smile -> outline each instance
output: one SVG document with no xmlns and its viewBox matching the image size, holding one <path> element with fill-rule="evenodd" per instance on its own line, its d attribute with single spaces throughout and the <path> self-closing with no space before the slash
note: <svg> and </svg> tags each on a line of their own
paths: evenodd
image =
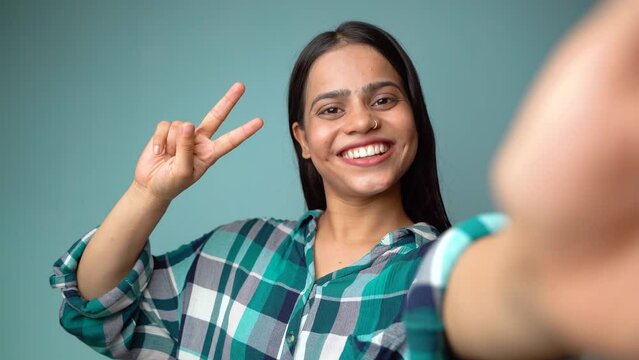
<svg viewBox="0 0 639 360">
<path fill-rule="evenodd" d="M 377 156 L 381 155 L 385 153 L 389 150 L 389 146 L 383 143 L 377 143 L 375 144 L 371 144 L 346 150 L 347 151 L 342 152 L 341 157 L 348 159 L 359 159 L 369 157 Z"/>
</svg>

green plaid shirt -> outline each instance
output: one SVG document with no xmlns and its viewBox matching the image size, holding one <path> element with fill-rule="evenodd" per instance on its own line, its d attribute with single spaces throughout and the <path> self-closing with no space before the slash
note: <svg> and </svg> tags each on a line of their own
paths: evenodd
<svg viewBox="0 0 639 360">
<path fill-rule="evenodd" d="M 50 278 L 51 285 L 61 289 L 64 299 L 60 313 L 60 322 L 65 329 L 102 354 L 117 358 L 187 359 L 258 358 L 262 359 L 321 358 L 395 358 L 408 356 L 405 328 L 401 318 L 407 293 L 422 260 L 433 246 L 437 231 L 423 222 L 389 233 L 367 254 L 356 263 L 315 280 L 313 247 L 319 211 L 309 211 L 297 221 L 258 219 L 235 222 L 218 228 L 168 254 L 152 257 L 148 243 L 133 268 L 118 286 L 99 298 L 86 301 L 78 295 L 75 271 L 80 257 L 96 228 L 83 236 L 54 265 L 54 274 Z M 441 323 L 433 307 L 428 319 L 437 327 Z M 443 332 L 430 333 L 439 345 Z M 429 347 L 437 353 L 445 349 Z"/>
</svg>

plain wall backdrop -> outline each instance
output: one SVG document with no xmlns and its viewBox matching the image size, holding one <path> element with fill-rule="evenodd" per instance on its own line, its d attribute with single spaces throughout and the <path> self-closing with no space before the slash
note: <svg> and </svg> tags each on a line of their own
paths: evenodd
<svg viewBox="0 0 639 360">
<path fill-rule="evenodd" d="M 418 69 L 437 140 L 440 179 L 446 205 L 453 222 L 493 208 L 487 178 L 490 161 L 531 79 L 558 40 L 595 2 L 590 0 L 392 1 L 187 1 L 1 1 L 0 8 L 0 251 L 2 270 L 0 301 L 0 357 L 4 359 L 96 359 L 101 357 L 62 330 L 57 319 L 61 295 L 47 286 L 52 264 L 78 238 L 101 221 L 130 184 L 138 156 L 161 119 L 197 122 L 235 80 L 245 82 L 247 91 L 221 130 L 228 130 L 258 115 L 266 121 L 265 127 L 254 137 L 221 160 L 197 183 L 176 199 L 152 236 L 152 246 L 156 254 L 171 250 L 226 222 L 242 218 L 261 216 L 296 218 L 305 210 L 287 126 L 286 99 L 288 77 L 298 52 L 315 35 L 350 19 L 369 21 L 391 32 L 404 46 Z"/>
</svg>

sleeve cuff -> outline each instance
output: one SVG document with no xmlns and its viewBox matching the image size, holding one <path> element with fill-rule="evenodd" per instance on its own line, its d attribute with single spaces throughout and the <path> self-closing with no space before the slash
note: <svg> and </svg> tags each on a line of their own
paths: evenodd
<svg viewBox="0 0 639 360">
<path fill-rule="evenodd" d="M 51 287 L 60 289 L 64 299 L 68 305 L 85 316 L 93 318 L 106 317 L 122 310 L 138 300 L 150 281 L 153 270 L 153 258 L 151 254 L 149 241 L 145 246 L 133 267 L 126 276 L 117 286 L 101 296 L 90 300 L 83 299 L 80 295 L 77 286 L 77 277 L 76 270 L 81 257 L 87 245 L 98 228 L 94 228 L 86 234 L 79 240 L 59 259 L 53 264 L 53 274 L 49 279 Z"/>
<path fill-rule="evenodd" d="M 404 319 L 407 330 L 407 336 L 411 353 L 422 354 L 440 354 L 446 350 L 446 344 L 443 320 L 443 300 L 450 275 L 461 254 L 476 240 L 496 232 L 506 224 L 507 218 L 501 213 L 488 213 L 480 215 L 458 224 L 444 232 L 430 247 L 427 252 L 408 293 Z"/>
</svg>

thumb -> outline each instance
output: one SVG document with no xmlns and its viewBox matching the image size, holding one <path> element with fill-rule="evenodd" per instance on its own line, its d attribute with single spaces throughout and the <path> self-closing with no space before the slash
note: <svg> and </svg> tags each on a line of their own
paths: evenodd
<svg viewBox="0 0 639 360">
<path fill-rule="evenodd" d="M 181 125 L 179 134 L 178 135 L 176 143 L 176 150 L 175 169 L 177 173 L 183 176 L 192 176 L 193 172 L 194 144 L 194 125 L 191 123 L 186 123 Z"/>
</svg>

